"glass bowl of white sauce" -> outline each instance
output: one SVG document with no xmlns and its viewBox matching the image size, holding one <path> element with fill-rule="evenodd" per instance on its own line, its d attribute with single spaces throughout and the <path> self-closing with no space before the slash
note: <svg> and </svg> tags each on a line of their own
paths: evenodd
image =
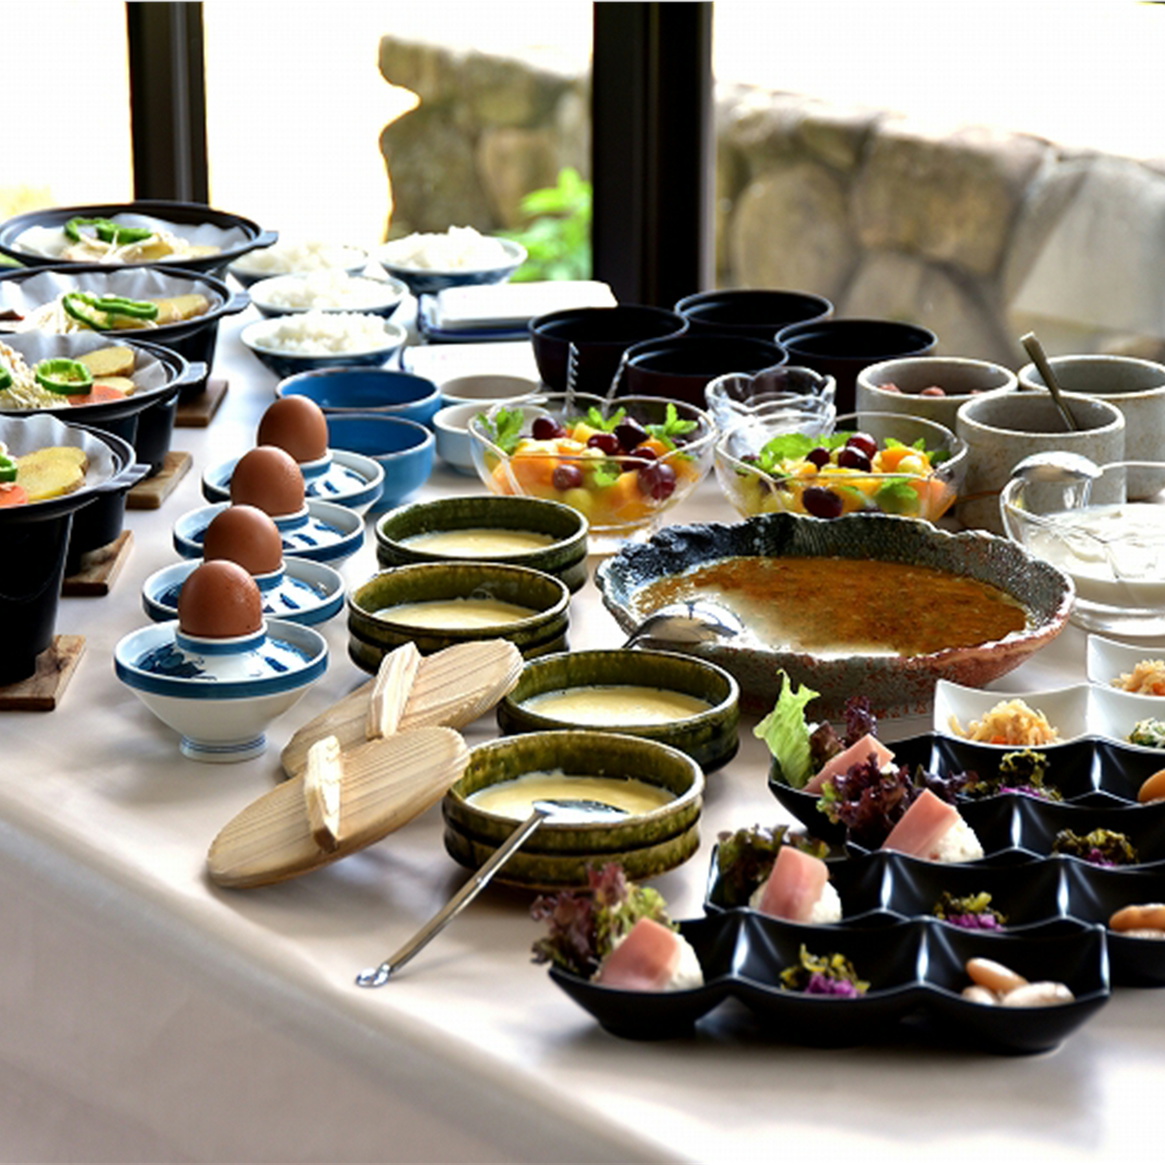
<svg viewBox="0 0 1165 1165">
<path fill-rule="evenodd" d="M 1165 462 L 1123 461 L 1102 465 L 1096 478 L 1074 477 L 1069 480 L 1041 480 L 1040 476 L 1013 476 L 1000 495 L 1001 511 L 1007 534 L 1033 554 L 1064 571 L 1072 580 L 1077 591 L 1071 621 L 1089 630 L 1128 635 L 1165 635 Z M 1130 479 L 1138 483 L 1135 495 L 1127 488 Z"/>
</svg>

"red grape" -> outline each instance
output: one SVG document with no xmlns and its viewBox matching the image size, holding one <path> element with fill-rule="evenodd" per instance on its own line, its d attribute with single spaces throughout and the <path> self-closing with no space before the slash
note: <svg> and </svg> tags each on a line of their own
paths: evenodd
<svg viewBox="0 0 1165 1165">
<path fill-rule="evenodd" d="M 640 445 L 633 448 L 630 452 L 632 457 L 642 460 L 653 460 L 657 459 L 657 454 L 654 448 L 649 445 Z"/>
<path fill-rule="evenodd" d="M 816 486 L 806 487 L 802 494 L 802 502 L 807 513 L 813 516 L 821 518 L 835 518 L 842 514 L 843 502 L 840 496 L 828 489 Z"/>
<path fill-rule="evenodd" d="M 666 463 L 655 461 L 639 468 L 637 481 L 640 491 L 656 501 L 666 500 L 676 489 L 676 472 Z"/>
<path fill-rule="evenodd" d="M 580 487 L 583 483 L 583 476 L 579 467 L 573 464 L 562 463 L 555 467 L 552 476 L 552 485 L 556 490 L 564 491 Z"/>
<path fill-rule="evenodd" d="M 627 419 L 615 426 L 613 431 L 622 449 L 629 452 L 649 438 L 649 434 L 640 423 L 632 419 Z"/>
<path fill-rule="evenodd" d="M 871 462 L 869 456 L 856 446 L 848 445 L 839 452 L 837 462 L 838 466 L 868 473 L 871 469 Z"/>
<path fill-rule="evenodd" d="M 870 435 L 858 431 L 847 439 L 847 447 L 854 448 L 863 453 L 867 459 L 872 459 L 875 455 L 877 451 L 877 443 Z"/>
<path fill-rule="evenodd" d="M 552 440 L 566 436 L 566 429 L 550 416 L 539 416 L 533 420 L 531 432 L 534 439 L 539 440 Z"/>
<path fill-rule="evenodd" d="M 810 451 L 806 456 L 806 460 L 818 468 L 820 468 L 829 463 L 831 459 L 830 451 L 820 446 Z"/>
<path fill-rule="evenodd" d="M 612 455 L 619 453 L 622 448 L 618 439 L 613 433 L 603 432 L 596 432 L 588 439 L 587 446 L 599 449 L 603 454 Z"/>
</svg>

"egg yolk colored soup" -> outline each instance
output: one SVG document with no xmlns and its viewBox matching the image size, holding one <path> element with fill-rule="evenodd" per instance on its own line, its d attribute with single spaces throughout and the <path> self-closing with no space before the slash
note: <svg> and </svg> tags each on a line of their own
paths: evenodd
<svg viewBox="0 0 1165 1165">
<path fill-rule="evenodd" d="M 723 559 L 651 583 L 634 593 L 633 612 L 639 619 L 669 603 L 694 599 L 713 600 L 739 616 L 753 639 L 768 647 L 838 654 L 855 653 L 917 655 L 991 642 L 1025 629 L 1028 619 L 1023 607 L 1000 589 L 977 580 L 928 567 L 891 562 L 824 557 L 769 558 L 748 556 Z"/>
</svg>

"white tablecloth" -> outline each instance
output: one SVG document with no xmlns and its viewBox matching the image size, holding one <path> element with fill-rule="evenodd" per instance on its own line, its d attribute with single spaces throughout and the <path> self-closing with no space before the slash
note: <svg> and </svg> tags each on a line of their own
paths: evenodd
<svg viewBox="0 0 1165 1165">
<path fill-rule="evenodd" d="M 206 847 L 224 823 L 277 780 L 279 748 L 298 726 L 366 678 L 347 658 L 343 616 L 326 625 L 333 658 L 326 678 L 272 728 L 266 756 L 238 765 L 202 765 L 179 756 L 176 738 L 113 678 L 112 645 L 145 621 L 138 594 L 145 576 L 176 559 L 169 532 L 178 515 L 203 503 L 197 481 L 207 465 L 248 449 L 275 380 L 236 339 L 249 312 L 223 326 L 216 369 L 231 381 L 224 409 L 207 430 L 177 429 L 174 448 L 192 452 L 196 466 L 160 511 L 129 511 L 135 548 L 110 597 L 62 601 L 57 630 L 85 634 L 88 649 L 60 707 L 53 714 L 2 714 L 0 731 L 0 1155 L 6 1160 L 761 1160 L 790 1155 L 798 1159 L 981 1162 L 996 1153 L 1054 1156 L 1057 1161 L 1134 1159 L 1150 1151 L 1149 1118 L 1165 1088 L 1162 993 L 1122 989 L 1092 1022 L 1051 1055 L 1011 1058 L 907 1046 L 814 1051 L 759 1034 L 743 1010 L 723 1006 L 684 1041 L 633 1043 L 608 1035 L 554 987 L 528 951 L 540 931 L 528 918 L 529 895 L 492 888 L 385 989 L 361 991 L 352 976 L 394 950 L 459 887 L 466 874 L 444 853 L 437 807 L 376 847 L 321 872 L 268 889 L 232 893 L 212 888 L 203 877 Z M 680 918 L 699 914 L 711 846 L 719 830 L 783 817 L 765 788 L 765 756 L 746 723 L 739 758 L 709 779 L 700 854 L 656 883 Z M 1084 637 L 1073 629 L 998 687 L 1032 691 L 1081 677 Z M 590 583 L 573 601 L 571 643 L 576 647 L 616 645 L 621 635 Z M 733 517 L 710 480 L 674 514 L 678 521 Z M 480 485 L 439 465 L 424 495 L 477 491 Z M 371 541 L 343 570 L 354 585 L 377 569 Z M 497 733 L 488 717 L 466 733 L 472 744 Z M 917 721 L 885 726 L 888 737 L 926 727 Z M 510 349 L 501 357 L 508 371 L 529 358 Z M 490 371 L 477 349 L 470 366 L 449 371 Z"/>
</svg>

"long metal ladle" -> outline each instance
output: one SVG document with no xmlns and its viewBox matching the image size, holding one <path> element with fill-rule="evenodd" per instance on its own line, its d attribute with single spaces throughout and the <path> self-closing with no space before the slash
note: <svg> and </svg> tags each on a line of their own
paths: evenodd
<svg viewBox="0 0 1165 1165">
<path fill-rule="evenodd" d="M 377 967 L 369 968 L 358 974 L 355 981 L 358 986 L 369 988 L 382 986 L 431 941 L 464 909 L 476 898 L 519 847 L 547 820 L 615 820 L 628 815 L 626 811 L 604 803 L 582 798 L 550 798 L 535 800 L 533 811 L 506 839 L 491 856 L 447 903 L 407 942 Z"/>
</svg>

